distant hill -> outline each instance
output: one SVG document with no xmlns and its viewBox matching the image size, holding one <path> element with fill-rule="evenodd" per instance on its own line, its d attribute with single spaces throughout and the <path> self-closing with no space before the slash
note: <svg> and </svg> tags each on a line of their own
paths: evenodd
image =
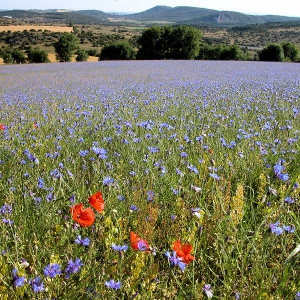
<svg viewBox="0 0 300 300">
<path fill-rule="evenodd" d="M 97 10 L 80 10 L 76 11 L 58 10 L 18 10 L 0 11 L 0 17 L 7 16 L 20 20 L 38 22 L 66 23 L 83 24 L 102 24 L 116 22 L 137 23 L 150 24 L 161 24 L 162 22 L 174 24 L 182 24 L 198 26 L 236 26 L 256 24 L 262 24 L 272 22 L 285 22 L 300 21 L 300 17 L 290 17 L 274 15 L 251 15 L 230 11 L 221 11 L 210 9 L 185 6 L 170 7 L 168 6 L 156 6 L 140 13 L 126 14 L 117 14 L 107 13 Z"/>
</svg>

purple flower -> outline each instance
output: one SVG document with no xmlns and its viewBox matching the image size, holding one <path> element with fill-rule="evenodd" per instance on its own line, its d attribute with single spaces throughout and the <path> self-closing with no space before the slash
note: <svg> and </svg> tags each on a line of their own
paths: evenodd
<svg viewBox="0 0 300 300">
<path fill-rule="evenodd" d="M 110 280 L 105 282 L 105 286 L 112 289 L 116 290 L 120 289 L 122 285 L 121 282 L 117 282 L 112 279 Z"/>
<path fill-rule="evenodd" d="M 81 238 L 81 234 L 80 236 L 79 234 L 75 240 L 75 243 L 79 245 L 85 246 L 89 246 L 90 242 L 90 239 L 86 237 L 87 238 Z"/>
<path fill-rule="evenodd" d="M 23 286 L 26 282 L 26 278 L 24 277 L 22 277 L 18 276 L 17 271 L 17 270 L 15 267 L 12 272 L 13 276 L 13 283 L 15 287 L 19 287 Z"/>
<path fill-rule="evenodd" d="M 286 203 L 291 204 L 295 202 L 295 200 L 291 197 L 289 196 L 284 199 L 284 200 Z"/>
<path fill-rule="evenodd" d="M 44 180 L 42 178 L 38 178 L 38 185 L 37 183 L 38 188 L 44 189 L 43 188 L 45 187 Z"/>
<path fill-rule="evenodd" d="M 298 291 L 295 296 L 295 300 L 300 300 L 300 291 Z"/>
<path fill-rule="evenodd" d="M 282 229 L 289 233 L 291 233 L 295 232 L 295 227 L 291 226 L 287 226 L 285 225 L 281 228 L 284 228 Z"/>
<path fill-rule="evenodd" d="M 214 173 L 209 173 L 209 174 L 213 179 L 218 180 L 221 178 L 216 174 Z"/>
<path fill-rule="evenodd" d="M 183 272 L 186 266 L 186 265 L 183 261 L 182 263 L 182 258 L 178 257 L 177 258 L 177 254 L 174 250 L 172 254 L 172 256 L 169 251 L 165 252 L 165 254 L 169 260 L 171 265 L 174 266 L 176 266 L 177 265 Z"/>
<path fill-rule="evenodd" d="M 12 206 L 8 204 L 4 204 L 0 209 L 0 214 L 5 215 L 11 214 L 12 210 Z"/>
<path fill-rule="evenodd" d="M 103 181 L 103 185 L 110 185 L 114 183 L 114 179 L 108 176 L 106 177 L 104 177 Z"/>
<path fill-rule="evenodd" d="M 211 289 L 211 285 L 209 284 L 205 284 L 203 288 L 203 290 L 208 298 L 212 298 L 213 297 L 213 293 Z"/>
<path fill-rule="evenodd" d="M 135 205 L 132 205 L 131 204 L 130 209 L 131 212 L 139 210 L 137 209 L 139 208 Z"/>
<path fill-rule="evenodd" d="M 80 156 L 84 157 L 85 156 L 87 155 L 89 151 L 87 150 L 80 150 L 79 152 Z"/>
<path fill-rule="evenodd" d="M 272 225 L 272 222 L 269 226 L 271 230 L 271 232 L 275 234 L 277 236 L 282 234 L 284 230 L 283 229 L 282 227 L 279 227 L 279 222 L 274 223 Z"/>
<path fill-rule="evenodd" d="M 127 251 L 128 247 L 127 245 L 120 245 L 112 244 L 112 249 L 115 251 L 121 251 L 119 252 L 123 251 Z"/>
<path fill-rule="evenodd" d="M 1 219 L 3 223 L 10 225 L 12 225 L 14 222 L 12 220 L 5 218 L 3 218 Z"/>
<path fill-rule="evenodd" d="M 37 276 L 37 277 L 30 281 L 30 285 L 32 286 L 33 290 L 35 293 L 44 291 L 45 290 L 44 283 L 42 281 L 41 277 Z"/>
<path fill-rule="evenodd" d="M 44 275 L 51 278 L 57 277 L 56 276 L 61 274 L 61 269 L 60 265 L 56 264 L 50 264 L 46 266 L 43 271 L 44 271 Z"/>
<path fill-rule="evenodd" d="M 64 271 L 66 275 L 65 276 L 66 279 L 70 279 L 68 278 L 73 274 L 78 273 L 80 270 L 81 266 L 83 266 L 83 265 L 82 261 L 78 258 L 76 258 L 74 262 L 73 259 L 70 259 L 68 262 L 68 264 Z"/>
<path fill-rule="evenodd" d="M 107 151 L 105 149 L 97 147 L 98 146 L 94 146 L 93 145 L 92 150 L 100 159 L 107 159 Z"/>
<path fill-rule="evenodd" d="M 148 190 L 150 191 L 147 191 L 147 201 L 152 202 L 154 199 L 154 192 L 152 190 Z"/>
<path fill-rule="evenodd" d="M 289 175 L 287 174 L 283 174 L 281 173 L 277 175 L 278 179 L 282 180 L 283 181 L 288 181 L 289 179 Z"/>
</svg>

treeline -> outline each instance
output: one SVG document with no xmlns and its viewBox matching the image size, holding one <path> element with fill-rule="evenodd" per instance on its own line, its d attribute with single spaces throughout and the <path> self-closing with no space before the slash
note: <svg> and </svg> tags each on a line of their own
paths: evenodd
<svg viewBox="0 0 300 300">
<path fill-rule="evenodd" d="M 71 61 L 72 56 L 76 55 L 76 61 L 86 61 L 90 55 L 98 56 L 100 60 L 161 60 L 165 59 L 182 60 L 249 60 L 272 61 L 286 61 L 297 62 L 299 59 L 299 49 L 293 42 L 285 42 L 281 44 L 269 44 L 255 54 L 254 58 L 250 56 L 248 49 L 235 44 L 233 45 L 211 45 L 203 42 L 201 30 L 188 26 L 154 26 L 144 30 L 140 36 L 134 41 L 118 41 L 112 42 L 103 46 L 99 54 L 92 50 L 87 51 L 80 48 L 79 32 L 75 30 L 71 33 L 65 33 L 61 34 L 57 41 L 52 44 L 55 50 L 57 61 L 64 62 Z M 3 59 L 4 63 L 42 63 L 49 62 L 48 55 L 45 51 L 38 48 L 29 47 L 24 51 L 7 47 L 0 50 L 0 55 Z"/>
</svg>

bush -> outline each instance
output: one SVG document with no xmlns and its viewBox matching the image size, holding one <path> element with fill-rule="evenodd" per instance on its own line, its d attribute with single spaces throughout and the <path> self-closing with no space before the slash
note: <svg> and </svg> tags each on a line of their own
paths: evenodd
<svg viewBox="0 0 300 300">
<path fill-rule="evenodd" d="M 35 49 L 30 48 L 27 52 L 28 60 L 28 62 L 33 63 L 45 63 L 50 62 L 48 55 L 45 51 L 38 48 L 33 48 Z"/>
<path fill-rule="evenodd" d="M 136 52 L 131 45 L 127 42 L 117 42 L 117 43 L 106 46 L 103 47 L 100 54 L 99 59 L 100 60 L 130 60 L 135 59 L 136 53 Z"/>
</svg>

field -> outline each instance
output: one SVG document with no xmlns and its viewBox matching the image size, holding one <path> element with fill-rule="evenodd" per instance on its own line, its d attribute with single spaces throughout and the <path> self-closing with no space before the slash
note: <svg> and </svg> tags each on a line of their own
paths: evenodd
<svg viewBox="0 0 300 300">
<path fill-rule="evenodd" d="M 300 295 L 300 151 L 300 64 L 286 63 L 196 61 L 117 61 L 108 62 L 13 65 L 0 67 L 0 228 L 0 299 L 150 299 L 299 299 Z"/>
</svg>

